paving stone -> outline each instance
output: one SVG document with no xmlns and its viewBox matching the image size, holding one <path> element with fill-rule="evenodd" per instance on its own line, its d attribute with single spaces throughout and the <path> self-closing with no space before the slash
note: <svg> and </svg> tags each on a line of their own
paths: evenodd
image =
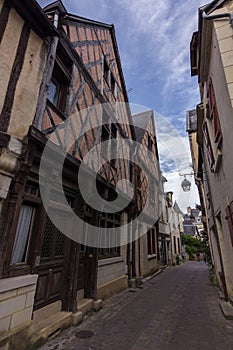
<svg viewBox="0 0 233 350">
<path fill-rule="evenodd" d="M 232 321 L 226 320 L 222 314 L 218 304 L 219 300 L 217 290 L 210 282 L 208 278 L 208 268 L 204 263 L 188 262 L 179 266 L 165 270 L 162 274 L 156 276 L 150 281 L 154 284 L 145 283 L 143 289 L 137 289 L 137 293 L 129 293 L 127 289 L 105 301 L 101 310 L 97 313 L 92 313 L 83 323 L 76 327 L 71 327 L 43 346 L 40 350 L 53 350 L 58 344 L 57 350 L 70 350 L 74 349 L 83 350 L 143 350 L 194 350 L 198 349 L 209 350 L 232 350 L 233 328 Z M 89 330 L 94 333 L 93 337 L 88 339 L 79 339 L 74 336 L 79 330 Z"/>
</svg>

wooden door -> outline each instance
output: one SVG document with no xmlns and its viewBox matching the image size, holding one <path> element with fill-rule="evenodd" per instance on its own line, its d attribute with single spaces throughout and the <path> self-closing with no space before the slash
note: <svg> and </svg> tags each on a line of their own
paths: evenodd
<svg viewBox="0 0 233 350">
<path fill-rule="evenodd" d="M 83 218 L 83 220 L 86 224 L 84 224 L 83 227 L 82 238 L 83 236 L 82 242 L 83 244 L 80 244 L 80 258 L 79 262 L 78 279 L 78 290 L 84 290 L 84 295 L 87 281 L 87 276 L 86 276 L 88 260 L 87 257 L 87 246 L 84 244 L 86 240 L 87 240 L 88 228 L 86 225 L 87 224 L 87 226 L 89 222 L 90 224 L 91 216 L 89 215 L 85 215 Z"/>
<path fill-rule="evenodd" d="M 45 221 L 41 251 L 39 266 L 34 271 L 39 275 L 38 280 L 34 306 L 35 310 L 58 300 L 62 300 L 63 301 L 66 296 L 67 277 L 67 270 L 70 242 L 53 224 L 48 216 L 47 216 Z M 63 219 L 61 215 L 61 220 Z"/>
</svg>

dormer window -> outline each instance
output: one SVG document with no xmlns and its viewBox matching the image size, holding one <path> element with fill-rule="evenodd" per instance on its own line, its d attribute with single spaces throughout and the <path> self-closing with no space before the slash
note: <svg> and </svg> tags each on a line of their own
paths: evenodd
<svg viewBox="0 0 233 350">
<path fill-rule="evenodd" d="M 57 108 L 62 112 L 64 112 L 66 105 L 66 100 L 68 92 L 68 88 L 70 83 L 71 77 L 72 63 L 62 47 L 60 45 L 57 52 L 57 56 L 53 71 L 52 77 L 49 88 L 48 100 Z"/>
<path fill-rule="evenodd" d="M 55 63 L 54 69 L 51 81 L 50 83 L 49 92 L 48 98 L 51 103 L 61 111 L 63 112 L 65 110 L 65 106 L 68 89 L 69 83 L 69 81 L 63 72 L 57 64 Z"/>
<path fill-rule="evenodd" d="M 109 84 L 109 77 L 110 69 L 105 59 L 104 60 L 104 66 L 103 75 L 107 83 Z"/>
<path fill-rule="evenodd" d="M 103 76 L 111 91 L 114 97 L 117 98 L 117 86 L 115 78 L 113 73 L 110 69 L 109 65 L 104 57 L 103 62 Z"/>
</svg>

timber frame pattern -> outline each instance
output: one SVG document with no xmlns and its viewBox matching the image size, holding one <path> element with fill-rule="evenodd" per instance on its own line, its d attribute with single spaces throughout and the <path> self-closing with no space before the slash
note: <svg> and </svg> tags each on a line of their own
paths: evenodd
<svg viewBox="0 0 233 350">
<path fill-rule="evenodd" d="M 114 144 L 114 138 L 119 137 L 132 141 L 136 139 L 124 80 L 113 26 L 69 14 L 64 7 L 61 1 L 57 1 L 46 7 L 42 12 L 34 0 L 24 2 L 5 0 L 0 13 L 0 43 L 6 29 L 12 7 L 22 16 L 26 23 L 22 29 L 14 62 L 0 115 L 1 151 L 8 147 L 11 137 L 11 119 L 15 118 L 12 112 L 19 78 L 24 66 L 31 32 L 34 31 L 42 40 L 44 62 L 42 78 L 39 84 L 37 102 L 32 121 L 28 123 L 27 131 L 22 137 L 23 152 L 18 156 L 16 169 L 12 176 L 8 194 L 2 205 L 0 236 L 1 243 L 0 254 L 0 278 L 29 274 L 39 274 L 35 299 L 34 311 L 57 300 L 62 300 L 62 310 L 77 312 L 77 290 L 84 289 L 86 298 L 97 298 L 97 273 L 98 259 L 120 256 L 120 248 L 113 250 L 99 250 L 82 246 L 64 237 L 51 223 L 42 204 L 39 191 L 39 166 L 42 153 L 49 137 L 54 141 L 54 159 L 56 159 L 56 149 L 66 148 L 67 134 L 60 129 L 59 133 L 56 128 L 74 114 L 69 126 L 72 131 L 72 145 L 65 160 L 63 172 L 63 186 L 68 201 L 76 214 L 97 227 L 101 225 L 120 226 L 122 212 L 112 216 L 105 215 L 92 209 L 85 204 L 76 182 L 76 178 L 80 163 L 87 152 L 94 146 L 107 138 Z M 98 189 L 103 198 L 110 200 L 115 197 L 115 185 L 122 178 L 133 180 L 136 189 L 139 180 L 138 171 L 127 161 L 119 159 L 108 162 L 101 169 L 97 178 Z M 12 263 L 12 255 L 23 209 L 31 214 L 27 242 L 28 247 L 19 263 Z M 120 102 L 126 103 L 116 118 L 114 108 L 104 110 L 104 126 L 94 128 L 88 111 L 82 112 L 92 106 L 108 103 Z M 48 193 L 52 190 L 53 205 L 60 208 L 62 218 L 66 224 L 65 213 L 56 201 L 56 190 L 52 185 L 57 175 L 56 162 L 48 164 L 52 169 L 48 184 Z M 142 209 L 135 197 L 125 211 L 129 223 Z M 91 131 L 78 137 L 87 127 Z M 130 263 L 130 247 L 128 247 L 128 266 Z M 122 187 L 122 191 L 127 197 L 127 188 Z M 134 276 L 134 267 L 129 273 L 129 277 Z M 94 116 L 98 120 L 98 111 Z M 134 249 L 132 259 L 134 264 Z M 133 170 L 134 176 L 129 175 Z"/>
</svg>

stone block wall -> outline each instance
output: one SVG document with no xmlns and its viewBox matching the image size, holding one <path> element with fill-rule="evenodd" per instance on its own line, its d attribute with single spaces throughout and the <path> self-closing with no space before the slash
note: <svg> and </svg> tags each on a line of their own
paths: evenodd
<svg viewBox="0 0 233 350">
<path fill-rule="evenodd" d="M 113 258 L 105 259 L 98 261 L 98 280 L 97 284 L 98 288 L 101 285 L 105 284 L 114 280 L 124 275 L 125 275 L 125 265 L 124 261 L 122 257 L 117 257 Z"/>
<path fill-rule="evenodd" d="M 19 327 L 26 325 L 31 321 L 37 280 L 38 276 L 36 275 L 28 275 L 22 276 L 9 278 L 0 280 L 0 334 L 9 331 L 11 331 Z"/>
</svg>

